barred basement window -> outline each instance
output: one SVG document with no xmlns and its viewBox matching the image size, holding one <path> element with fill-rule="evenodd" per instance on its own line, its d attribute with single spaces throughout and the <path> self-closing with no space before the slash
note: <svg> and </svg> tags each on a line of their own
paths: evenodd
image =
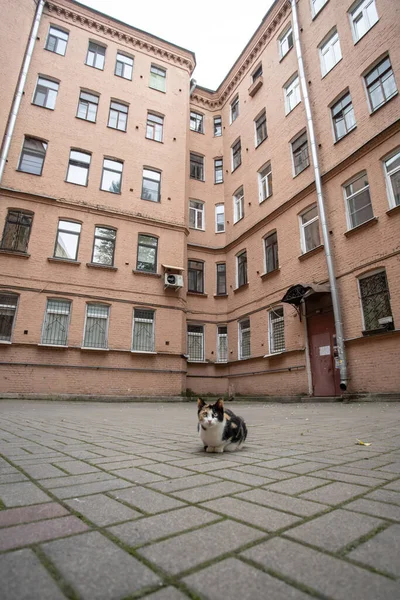
<svg viewBox="0 0 400 600">
<path fill-rule="evenodd" d="M 282 307 L 278 307 L 269 312 L 269 348 L 270 354 L 281 352 L 285 350 L 284 330 L 284 313 Z"/>
<path fill-rule="evenodd" d="M 33 213 L 26 213 L 22 211 L 13 210 L 9 210 L 7 216 L 2 238 L 1 247 L 3 250 L 7 250 L 19 252 L 27 252 L 28 243 L 31 231 L 33 217 Z"/>
<path fill-rule="evenodd" d="M 133 335 L 132 340 L 132 351 L 143 352 L 154 352 L 154 318 L 155 312 L 151 310 L 134 309 Z"/>
<path fill-rule="evenodd" d="M 204 361 L 204 327 L 201 325 L 187 325 L 187 350 L 188 360 L 195 361 Z"/>
<path fill-rule="evenodd" d="M 389 330 L 394 329 L 393 319 L 391 310 L 389 289 L 385 269 L 371 275 L 359 278 L 359 284 L 362 308 L 363 311 L 364 331 L 383 330 Z"/>
<path fill-rule="evenodd" d="M 251 354 L 250 339 L 250 321 L 251 320 L 247 319 L 239 322 L 239 360 L 250 358 Z"/>
<path fill-rule="evenodd" d="M 114 263 L 114 256 L 115 248 L 116 232 L 114 229 L 103 227 L 96 227 L 95 231 L 92 263 L 112 266 Z"/>
<path fill-rule="evenodd" d="M 227 326 L 217 326 L 217 362 L 228 362 L 228 341 Z"/>
<path fill-rule="evenodd" d="M 16 312 L 18 300 L 18 295 L 14 294 L 9 294 L 0 294 L 0 341 L 11 341 L 11 339 Z"/>
<path fill-rule="evenodd" d="M 109 311 L 109 307 L 101 304 L 88 304 L 86 308 L 86 320 L 83 347 L 104 349 L 108 348 L 108 331 Z"/>
<path fill-rule="evenodd" d="M 41 343 L 46 344 L 62 346 L 66 346 L 67 342 L 70 314 L 71 302 L 66 300 L 62 300 L 48 299 L 46 309 L 44 321 L 42 330 Z"/>
</svg>

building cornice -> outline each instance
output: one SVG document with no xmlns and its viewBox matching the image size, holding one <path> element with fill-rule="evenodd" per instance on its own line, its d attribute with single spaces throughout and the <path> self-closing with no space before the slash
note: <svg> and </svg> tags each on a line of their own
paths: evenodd
<svg viewBox="0 0 400 600">
<path fill-rule="evenodd" d="M 92 16 L 79 11 L 77 6 L 71 4 L 71 7 L 51 1 L 47 1 L 45 6 L 49 15 L 55 15 L 63 20 L 85 28 L 105 37 L 124 44 L 133 50 L 136 49 L 151 55 L 158 59 L 166 61 L 183 68 L 191 74 L 195 66 L 195 61 L 188 57 L 189 53 L 179 52 L 177 47 L 171 46 L 171 50 L 164 47 L 159 39 L 151 36 L 151 34 L 140 35 L 140 31 L 126 24 L 127 32 L 115 22 L 111 25 L 101 20 L 101 15 L 93 11 Z M 108 20 L 113 21 L 111 17 L 106 17 Z M 168 42 L 165 42 L 165 46 L 168 46 Z M 150 39 L 145 39 L 147 35 Z"/>
</svg>

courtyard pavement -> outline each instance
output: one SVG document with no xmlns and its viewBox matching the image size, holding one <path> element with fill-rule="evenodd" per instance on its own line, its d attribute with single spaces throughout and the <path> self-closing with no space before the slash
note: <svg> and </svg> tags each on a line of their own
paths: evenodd
<svg viewBox="0 0 400 600">
<path fill-rule="evenodd" d="M 0 599 L 5 600 L 108 600 L 115 599 L 182 600 L 186 598 L 217 600 L 304 600 L 311 598 L 342 600 L 396 600 L 400 598 L 400 407 L 399 403 L 355 404 L 297 404 L 289 405 L 228 403 L 230 408 L 246 418 L 250 435 L 244 448 L 237 453 L 205 454 L 196 433 L 197 411 L 194 403 L 128 404 L 80 403 L 0 400 Z M 355 445 L 358 438 L 372 445 Z"/>
</svg>

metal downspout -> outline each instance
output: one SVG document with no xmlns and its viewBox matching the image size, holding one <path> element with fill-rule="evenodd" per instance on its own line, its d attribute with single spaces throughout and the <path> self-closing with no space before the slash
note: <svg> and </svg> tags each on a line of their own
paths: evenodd
<svg viewBox="0 0 400 600">
<path fill-rule="evenodd" d="M 1 183 L 13 134 L 14 129 L 21 101 L 33 52 L 34 47 L 44 6 L 44 0 L 39 0 L 36 8 L 35 17 L 33 22 L 29 39 L 18 81 L 16 92 L 13 101 L 2 145 L 0 157 L 0 183 Z"/>
<path fill-rule="evenodd" d="M 195 88 L 196 88 L 197 82 L 195 79 L 193 79 L 190 81 L 191 87 L 190 86 L 189 96 L 191 97 L 193 93 Z"/>
<path fill-rule="evenodd" d="M 314 170 L 315 182 L 317 195 L 318 209 L 322 232 L 332 299 L 337 342 L 340 374 L 340 388 L 346 391 L 348 379 L 347 364 L 344 342 L 343 328 L 340 304 L 330 242 L 323 196 L 322 187 L 314 129 L 305 73 L 299 36 L 299 30 L 297 12 L 296 0 L 290 0 L 291 4 L 293 21 L 293 29 L 298 65 L 299 74 L 304 101 L 311 152 Z"/>
</svg>

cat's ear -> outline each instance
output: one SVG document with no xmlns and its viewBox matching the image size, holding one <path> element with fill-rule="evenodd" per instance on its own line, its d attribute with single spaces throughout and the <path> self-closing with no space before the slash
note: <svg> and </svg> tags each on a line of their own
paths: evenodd
<svg viewBox="0 0 400 600">
<path fill-rule="evenodd" d="M 219 398 L 215 404 L 214 405 L 217 410 L 221 412 L 223 412 L 224 408 L 224 403 L 222 398 Z"/>
<path fill-rule="evenodd" d="M 206 403 L 200 398 L 198 398 L 197 402 L 198 406 L 198 410 L 200 410 L 204 407 Z"/>
</svg>

